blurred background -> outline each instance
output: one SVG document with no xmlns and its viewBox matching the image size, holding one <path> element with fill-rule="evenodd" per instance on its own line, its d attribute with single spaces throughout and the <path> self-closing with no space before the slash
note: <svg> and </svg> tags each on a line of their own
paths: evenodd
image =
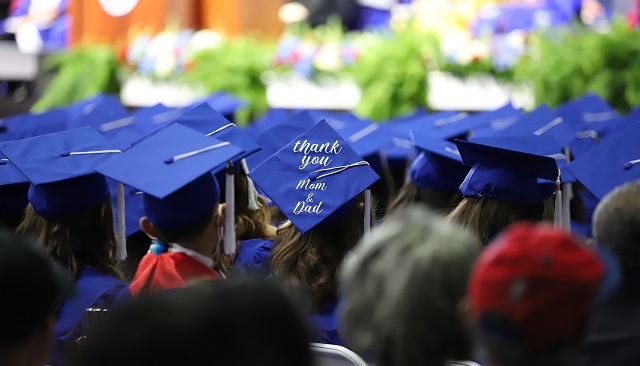
<svg viewBox="0 0 640 366">
<path fill-rule="evenodd" d="M 301 109 L 350 110 L 363 117 L 381 122 L 417 109 L 478 111 L 493 110 L 511 101 L 514 106 L 529 109 L 543 103 L 553 107 L 593 91 L 623 113 L 640 102 L 640 37 L 637 31 L 639 5 L 633 0 L 304 0 L 296 2 L 281 0 L 0 0 L 0 117 L 66 106 L 99 94 L 117 94 L 124 106 L 133 109 L 161 104 L 171 108 L 187 106 L 213 93 L 227 93 L 243 101 L 235 116 L 237 124 L 249 123 L 270 108 Z"/>
</svg>

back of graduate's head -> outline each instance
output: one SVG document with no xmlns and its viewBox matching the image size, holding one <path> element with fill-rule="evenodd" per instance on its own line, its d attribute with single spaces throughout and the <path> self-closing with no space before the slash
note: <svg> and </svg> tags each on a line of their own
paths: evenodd
<svg viewBox="0 0 640 366">
<path fill-rule="evenodd" d="M 72 365 L 120 365 L 124 366 L 189 365 L 201 365 L 213 363 L 225 365 L 309 366 L 311 362 L 308 346 L 309 338 L 303 319 L 287 295 L 277 286 L 269 282 L 245 279 L 232 279 L 228 281 L 205 281 L 188 286 L 173 293 L 157 295 L 139 299 L 116 313 L 111 321 L 88 338 L 88 342 L 81 348 Z"/>
<path fill-rule="evenodd" d="M 0 303 L 0 310 L 5 316 L 3 320 L 3 330 L 0 336 L 0 364 L 11 365 L 15 358 L 31 363 L 25 364 L 44 364 L 47 359 L 53 333 L 56 315 L 56 310 L 72 289 L 72 284 L 66 273 L 58 272 L 36 247 L 35 243 L 11 234 L 7 231 L 0 230 L 0 278 L 3 288 L 3 299 Z"/>
<path fill-rule="evenodd" d="M 419 203 L 426 205 L 430 208 L 444 215 L 450 213 L 457 205 L 461 201 L 462 197 L 459 193 L 453 193 L 446 191 L 438 190 L 425 187 L 420 187 L 411 181 L 407 181 L 401 188 L 397 195 L 387 209 L 387 213 L 392 213 L 400 208 Z"/>
<path fill-rule="evenodd" d="M 593 219 L 593 232 L 596 243 L 610 249 L 619 259 L 626 274 L 640 276 L 640 246 L 638 242 L 640 238 L 640 182 L 634 182 L 625 184 L 617 188 L 603 198 L 596 208 Z"/>
<path fill-rule="evenodd" d="M 536 222 L 542 221 L 546 214 L 544 201 L 542 201 L 527 205 L 493 198 L 486 198 L 466 197 L 447 217 L 448 220 L 459 224 L 465 227 L 476 236 L 479 241 L 485 246 L 499 234 L 513 223 L 524 221 Z"/>
<path fill-rule="evenodd" d="M 466 293 L 467 281 L 474 261 L 480 251 L 480 247 L 473 237 L 457 225 L 442 222 L 442 217 L 420 205 L 404 207 L 393 214 L 355 249 L 352 260 L 346 261 L 340 273 L 340 288 L 343 302 L 342 331 L 348 344 L 370 360 L 382 366 L 391 365 L 442 365 L 446 359 L 468 360 L 471 350 L 471 345 L 458 312 L 458 308 Z"/>
<path fill-rule="evenodd" d="M 26 208 L 23 220 L 16 230 L 16 233 L 31 237 L 44 247 L 48 256 L 62 264 L 75 276 L 83 266 L 90 266 L 109 274 L 119 276 L 116 257 L 117 247 L 114 228 L 114 220 L 112 202 L 105 178 L 97 173 L 58 182 L 32 186 L 29 190 L 29 203 Z"/>
<path fill-rule="evenodd" d="M 270 255 L 270 264 L 275 277 L 288 280 L 305 291 L 309 297 L 310 302 L 308 306 L 310 311 L 323 311 L 327 301 L 335 300 L 337 289 L 337 270 L 344 258 L 355 246 L 364 234 L 364 194 L 360 194 L 322 222 L 304 233 L 289 221 L 280 227 Z"/>
<path fill-rule="evenodd" d="M 141 219 L 141 229 L 148 235 L 166 243 L 176 243 L 183 244 L 199 239 L 204 235 L 210 236 L 213 243 L 217 243 L 220 217 L 217 209 L 219 204 L 220 190 L 217 182 L 211 173 L 207 173 L 161 199 L 148 194 L 143 194 L 143 203 L 146 216 Z"/>
</svg>

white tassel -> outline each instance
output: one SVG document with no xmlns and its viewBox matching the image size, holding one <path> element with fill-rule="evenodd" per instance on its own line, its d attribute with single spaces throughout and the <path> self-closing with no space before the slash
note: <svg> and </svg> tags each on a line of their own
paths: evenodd
<svg viewBox="0 0 640 366">
<path fill-rule="evenodd" d="M 245 159 L 241 159 L 241 166 L 246 176 L 248 185 L 248 209 L 252 211 L 259 210 L 262 206 L 258 198 L 258 194 L 253 181 L 248 175 L 249 171 L 247 164 Z"/>
<path fill-rule="evenodd" d="M 560 172 L 556 181 L 556 189 L 555 202 L 554 209 L 555 207 L 554 218 L 554 224 L 556 228 L 561 229 L 563 226 L 563 203 L 560 178 Z"/>
<path fill-rule="evenodd" d="M 236 247 L 235 222 L 235 196 L 234 173 L 234 166 L 230 163 L 227 169 L 226 176 L 226 191 L 225 195 L 226 209 L 224 239 L 224 251 L 227 256 L 231 256 L 235 253 Z"/>
<path fill-rule="evenodd" d="M 117 241 L 117 256 L 118 260 L 125 260 L 127 256 L 126 241 L 126 219 L 125 195 L 124 184 L 118 182 L 117 203 L 118 212 L 117 219 L 118 224 Z"/>
<path fill-rule="evenodd" d="M 369 237 L 371 229 L 371 193 L 370 189 L 365 190 L 364 214 L 364 237 L 365 241 Z"/>
</svg>

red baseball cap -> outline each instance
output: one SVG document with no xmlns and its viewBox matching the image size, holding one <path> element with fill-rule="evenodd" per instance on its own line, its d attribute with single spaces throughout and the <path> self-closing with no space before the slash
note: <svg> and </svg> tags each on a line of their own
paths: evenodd
<svg viewBox="0 0 640 366">
<path fill-rule="evenodd" d="M 512 226 L 480 255 L 472 271 L 469 287 L 469 298 L 472 315 L 478 323 L 483 335 L 499 337 L 503 342 L 516 343 L 528 349 L 539 349 L 548 347 L 567 339 L 585 326 L 590 310 L 606 271 L 605 265 L 596 253 L 569 234 L 555 229 L 551 226 L 521 223 Z"/>
</svg>

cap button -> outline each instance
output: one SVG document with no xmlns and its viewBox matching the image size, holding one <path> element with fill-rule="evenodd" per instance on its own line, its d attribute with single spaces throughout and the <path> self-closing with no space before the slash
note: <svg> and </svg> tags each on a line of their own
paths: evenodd
<svg viewBox="0 0 640 366">
<path fill-rule="evenodd" d="M 174 158 L 168 158 L 164 160 L 164 163 L 167 164 L 172 164 L 174 162 Z"/>
<path fill-rule="evenodd" d="M 625 163 L 624 163 L 623 167 L 625 170 L 629 170 L 630 169 L 634 166 L 633 165 L 631 162 L 627 162 Z"/>
<path fill-rule="evenodd" d="M 318 179 L 319 175 L 319 173 L 315 171 L 313 171 L 309 173 L 308 177 L 312 180 L 314 180 Z"/>
<path fill-rule="evenodd" d="M 5 160 L 0 160 L 0 165 L 6 165 L 7 163 L 7 161 Z"/>
<path fill-rule="evenodd" d="M 66 157 L 70 156 L 70 152 L 68 151 L 61 151 L 60 154 L 60 156 L 65 157 Z"/>
</svg>

